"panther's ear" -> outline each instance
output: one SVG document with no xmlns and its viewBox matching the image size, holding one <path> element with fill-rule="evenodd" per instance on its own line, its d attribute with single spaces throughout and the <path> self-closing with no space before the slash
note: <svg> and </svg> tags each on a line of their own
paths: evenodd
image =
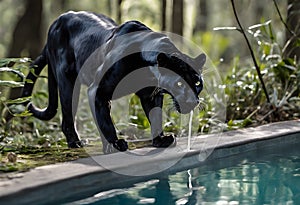
<svg viewBox="0 0 300 205">
<path fill-rule="evenodd" d="M 156 61 L 157 59 L 157 63 L 159 67 L 163 67 L 167 64 L 168 58 L 167 54 L 163 53 L 159 53 L 157 56 Z"/>
<path fill-rule="evenodd" d="M 201 68 L 201 70 L 204 65 L 206 61 L 206 55 L 202 53 L 203 54 L 201 54 L 194 59 L 196 63 L 197 67 Z"/>
</svg>

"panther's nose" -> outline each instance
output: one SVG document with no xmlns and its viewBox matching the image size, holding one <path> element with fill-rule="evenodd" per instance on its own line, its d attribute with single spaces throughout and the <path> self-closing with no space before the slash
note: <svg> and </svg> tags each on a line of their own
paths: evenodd
<svg viewBox="0 0 300 205">
<path fill-rule="evenodd" d="M 188 104 L 199 104 L 200 101 L 199 100 L 198 96 L 191 96 L 187 97 L 185 102 Z"/>
</svg>

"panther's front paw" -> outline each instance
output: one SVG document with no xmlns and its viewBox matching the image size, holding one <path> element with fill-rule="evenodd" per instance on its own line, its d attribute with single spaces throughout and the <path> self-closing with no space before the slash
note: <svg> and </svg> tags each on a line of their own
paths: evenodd
<svg viewBox="0 0 300 205">
<path fill-rule="evenodd" d="M 171 135 L 163 136 L 159 136 L 153 139 L 153 146 L 156 147 L 164 148 L 168 147 L 172 145 L 175 146 L 176 144 L 176 136 L 172 134 Z"/>
<path fill-rule="evenodd" d="M 119 139 L 113 143 L 113 147 L 118 150 L 124 152 L 122 151 L 126 151 L 128 149 L 128 145 L 126 141 L 123 139 Z"/>
</svg>

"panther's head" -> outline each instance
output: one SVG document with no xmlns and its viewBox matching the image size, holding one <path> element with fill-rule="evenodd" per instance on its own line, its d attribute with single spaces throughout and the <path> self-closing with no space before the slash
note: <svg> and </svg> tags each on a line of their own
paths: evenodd
<svg viewBox="0 0 300 205">
<path fill-rule="evenodd" d="M 199 95 L 203 88 L 203 82 L 202 78 L 201 73 L 202 68 L 206 60 L 206 55 L 202 54 L 195 58 L 192 58 L 180 52 L 176 52 L 171 54 L 161 53 L 157 55 L 157 62 L 159 73 L 159 85 L 163 90 L 164 92 L 169 94 L 172 96 L 176 110 L 181 113 L 184 114 L 188 113 L 196 107 L 199 103 Z"/>
</svg>

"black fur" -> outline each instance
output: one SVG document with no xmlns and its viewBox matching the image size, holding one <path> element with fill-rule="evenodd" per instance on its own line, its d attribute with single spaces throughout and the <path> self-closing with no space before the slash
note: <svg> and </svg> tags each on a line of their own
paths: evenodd
<svg viewBox="0 0 300 205">
<path fill-rule="evenodd" d="M 153 138 L 153 147 L 167 147 L 175 142 L 175 136 L 164 136 L 162 130 L 162 114 L 160 109 L 152 109 L 162 107 L 164 93 L 170 94 L 174 99 L 177 110 L 186 114 L 198 104 L 198 96 L 202 89 L 202 82 L 201 75 L 194 70 L 194 66 L 201 68 L 205 62 L 205 58 L 203 54 L 193 59 L 181 53 L 165 35 L 154 32 L 143 24 L 137 21 L 129 21 L 119 26 L 112 20 L 105 16 L 87 12 L 75 12 L 71 11 L 60 16 L 51 26 L 49 30 L 47 42 L 41 54 L 33 63 L 34 72 L 29 73 L 27 79 L 35 82 L 42 69 L 48 64 L 49 101 L 47 109 L 39 110 L 29 103 L 28 110 L 36 117 L 42 120 L 49 120 L 55 116 L 58 105 L 58 90 L 62 109 L 62 130 L 67 139 L 68 146 L 73 148 L 82 146 L 74 126 L 74 116 L 72 116 L 72 106 L 77 108 L 78 98 L 78 92 L 74 92 L 79 87 L 74 88 L 78 76 L 81 82 L 89 86 L 88 94 L 93 115 L 102 137 L 104 152 L 112 152 L 114 148 L 120 151 L 124 151 L 128 149 L 126 141 L 118 138 L 110 114 L 110 100 L 120 97 L 130 93 L 136 93 L 150 122 Z M 146 83 L 151 86 L 137 88 L 128 86 L 115 95 L 114 92 L 123 78 L 140 69 L 142 74 L 133 79 L 135 85 Z M 23 91 L 23 96 L 31 96 L 34 84 L 26 81 Z M 90 71 L 81 76 L 80 71 L 86 68 Z M 184 86 L 178 77 L 178 75 L 187 83 Z M 134 37 L 125 35 L 133 33 Z M 88 60 L 94 55 L 94 60 Z M 124 52 L 129 54 L 123 56 Z M 134 48 L 134 53 L 130 50 Z M 133 32 L 142 32 L 142 34 L 137 33 Z"/>
</svg>

